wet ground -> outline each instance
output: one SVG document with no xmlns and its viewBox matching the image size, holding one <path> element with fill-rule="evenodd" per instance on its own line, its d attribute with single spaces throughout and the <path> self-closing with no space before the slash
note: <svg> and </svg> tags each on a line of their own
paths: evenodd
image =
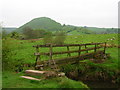
<svg viewBox="0 0 120 90">
<path fill-rule="evenodd" d="M 111 83 L 112 82 L 104 81 L 83 81 L 83 83 L 87 84 L 87 86 L 91 88 L 93 90 L 96 88 L 106 88 L 111 89 L 109 88 L 113 89 L 118 90 L 119 87 L 119 90 L 120 90 L 120 85 Z"/>
</svg>

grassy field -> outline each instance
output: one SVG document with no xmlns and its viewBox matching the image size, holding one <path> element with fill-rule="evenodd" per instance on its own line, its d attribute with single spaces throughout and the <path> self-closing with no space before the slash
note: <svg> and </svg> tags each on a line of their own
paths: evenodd
<svg viewBox="0 0 120 90">
<path fill-rule="evenodd" d="M 78 82 L 73 80 L 71 80 L 66 77 L 62 77 L 49 79 L 43 80 L 39 82 L 40 81 L 28 80 L 27 80 L 19 77 L 22 75 L 23 75 L 23 73 L 19 73 L 11 72 L 7 71 L 9 72 L 3 72 L 3 81 L 2 85 L 3 83 L 3 88 L 88 88 L 87 85 L 83 84 L 82 82 Z"/>
<path fill-rule="evenodd" d="M 34 65 L 35 61 L 34 51 L 35 53 L 36 49 L 33 47 L 31 46 L 36 45 L 43 44 L 43 40 L 42 39 L 38 41 L 26 40 L 15 40 L 8 38 L 10 39 L 4 40 L 3 41 L 3 52 L 7 52 L 7 54 L 5 54 L 5 57 L 3 61 L 3 82 L 3 88 L 86 88 L 87 86 L 83 84 L 83 83 L 79 81 L 75 81 L 71 80 L 66 77 L 49 79 L 47 80 L 43 80 L 42 82 L 38 82 L 30 80 L 21 79 L 19 76 L 23 75 L 23 72 L 24 70 L 28 69 L 34 69 L 31 67 L 25 67 L 23 68 L 22 65 L 27 64 Z M 77 44 L 88 43 L 95 42 L 93 43 L 100 42 L 106 42 L 109 44 L 113 45 L 118 45 L 118 35 L 116 34 L 108 34 L 98 35 L 94 34 L 96 35 L 85 35 L 71 36 L 67 36 L 65 42 L 65 44 Z M 115 74 L 113 74 L 114 72 L 117 73 L 119 72 L 118 65 L 118 48 L 116 47 L 112 47 L 114 48 L 107 48 L 107 53 L 111 53 L 110 54 L 111 57 L 103 63 L 93 63 L 88 61 L 84 61 L 89 63 L 86 64 L 96 67 L 101 67 L 106 70 L 103 71 L 108 71 L 109 74 L 113 76 Z M 55 48 L 54 51 L 63 51 L 68 50 L 65 48 Z M 57 55 L 53 57 L 55 58 L 59 58 L 66 57 L 66 55 Z M 41 48 L 40 51 L 42 52 L 46 52 L 49 50 L 45 48 Z M 49 58 L 50 57 L 42 56 L 42 60 L 45 60 Z M 112 38 L 115 37 L 115 40 L 106 40 Z M 19 72 L 20 68 L 22 68 L 23 70 L 22 72 Z M 72 50 L 77 49 L 75 48 L 69 48 Z M 117 79 L 118 82 L 120 79 Z M 76 54 L 71 54 L 74 55 Z M 10 76 L 12 77 L 9 77 Z"/>
</svg>

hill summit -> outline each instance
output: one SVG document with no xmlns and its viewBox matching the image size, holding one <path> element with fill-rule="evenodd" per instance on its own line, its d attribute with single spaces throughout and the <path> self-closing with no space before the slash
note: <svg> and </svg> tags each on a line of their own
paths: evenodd
<svg viewBox="0 0 120 90">
<path fill-rule="evenodd" d="M 84 27 L 69 25 L 64 25 L 66 24 L 62 25 L 58 22 L 55 22 L 57 21 L 50 19 L 52 18 L 44 17 L 40 17 L 38 18 L 32 19 L 32 20 L 25 24 L 15 30 L 15 31 L 20 32 L 22 33 L 24 29 L 24 28 L 28 27 L 34 30 L 38 30 L 42 29 L 45 30 L 52 32 L 61 30 L 65 31 L 68 35 L 73 35 L 88 34 L 105 34 L 112 33 L 116 33 L 118 32 L 117 28 L 104 28 L 90 27 L 84 26 Z"/>
<path fill-rule="evenodd" d="M 27 23 L 23 25 L 17 29 L 18 32 L 22 32 L 23 28 L 27 27 L 31 27 L 30 28 L 35 30 L 36 29 L 43 29 L 51 31 L 61 30 L 62 29 L 62 25 L 59 23 L 47 17 L 39 17 L 41 18 L 36 18 Z"/>
</svg>

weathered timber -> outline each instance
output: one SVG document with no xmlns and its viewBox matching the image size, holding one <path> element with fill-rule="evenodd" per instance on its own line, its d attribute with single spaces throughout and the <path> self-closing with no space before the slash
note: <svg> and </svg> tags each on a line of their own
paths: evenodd
<svg viewBox="0 0 120 90">
<path fill-rule="evenodd" d="M 104 43 L 88 43 L 86 44 L 69 44 L 59 45 L 53 44 L 52 47 L 60 47 L 73 46 L 82 46 L 89 45 L 93 45 L 98 44 L 96 45 L 102 44 Z M 50 47 L 50 44 L 46 44 L 44 45 L 35 45 L 32 47 Z"/>
<path fill-rule="evenodd" d="M 44 76 L 44 75 L 55 71 L 44 71 L 32 70 L 27 70 L 24 72 L 28 75 L 32 75 L 33 77 L 33 75 L 38 76 Z"/>
<path fill-rule="evenodd" d="M 85 49 L 70 51 L 58 52 L 53 52 L 52 55 L 61 54 L 72 53 L 77 52 L 81 52 L 90 50 L 94 50 L 95 48 L 96 47 L 94 47 Z M 40 55 L 49 55 L 49 53 L 34 53 L 34 55 L 37 55 L 35 56 Z M 97 46 L 96 49 L 103 48 L 102 46 L 99 46 L 98 48 Z"/>
<path fill-rule="evenodd" d="M 97 46 L 95 43 L 95 47 L 94 52 L 96 52 Z"/>
<path fill-rule="evenodd" d="M 78 61 L 88 59 L 94 58 L 95 55 L 100 54 L 104 54 L 104 51 L 103 50 L 99 51 L 90 53 L 82 54 L 79 56 L 74 56 L 66 58 L 53 60 L 55 61 L 57 65 L 61 65 L 70 63 L 73 64 L 71 63 L 76 63 Z M 41 63 L 42 63 L 44 67 L 48 67 L 48 60 L 44 61 L 41 61 Z M 38 66 L 39 68 L 39 65 Z M 37 67 L 37 66 L 36 65 L 36 67 Z"/>
<path fill-rule="evenodd" d="M 49 78 L 54 78 L 54 77 L 64 77 L 65 76 L 65 73 L 62 72 L 56 72 L 56 71 L 38 71 L 38 70 L 26 70 L 26 74 L 31 75 L 31 76 L 19 76 L 26 79 L 29 79 L 29 80 L 36 80 L 37 81 L 45 80 Z M 38 76 L 38 78 L 34 78 L 34 76 Z M 42 76 L 41 78 L 40 76 Z M 41 74 L 41 75 L 40 75 Z M 32 76 L 32 77 L 31 76 Z"/>
<path fill-rule="evenodd" d="M 35 77 L 25 76 L 21 76 L 21 77 L 26 79 L 39 81 L 42 79 L 33 78 Z"/>
<path fill-rule="evenodd" d="M 25 73 L 32 73 L 39 74 L 43 74 L 47 71 L 43 71 L 31 70 L 26 70 Z"/>
<path fill-rule="evenodd" d="M 80 57 L 81 51 L 81 46 L 79 46 L 79 50 L 78 54 Z"/>
<path fill-rule="evenodd" d="M 36 59 L 35 66 L 40 63 L 40 55 L 41 54 L 37 55 Z M 39 47 L 36 47 L 36 53 L 39 53 Z"/>
<path fill-rule="evenodd" d="M 104 49 L 104 53 L 105 55 L 106 47 L 106 41 L 105 43 Z"/>
<path fill-rule="evenodd" d="M 69 52 L 69 46 L 67 46 L 68 56 L 71 56 L 70 52 L 69 54 L 70 50 Z"/>
<path fill-rule="evenodd" d="M 69 44 L 59 45 L 53 44 L 37 45 L 32 47 L 36 47 L 37 52 L 33 54 L 37 56 L 36 58 L 36 62 L 38 62 L 40 59 L 40 55 L 48 55 L 50 57 L 49 60 L 45 60 L 40 62 L 41 63 L 36 63 L 36 64 L 35 68 L 38 69 L 38 68 L 42 70 L 43 70 L 43 68 L 50 66 L 51 68 L 58 69 L 58 66 L 57 65 L 67 64 L 70 63 L 70 64 L 74 63 L 78 63 L 80 59 L 81 60 L 82 60 L 94 58 L 98 57 L 100 55 L 102 57 L 105 55 L 106 46 L 106 42 L 105 44 L 104 42 L 105 46 L 104 47 L 100 45 L 103 44 L 104 43 L 86 43 L 88 44 Z M 55 59 L 55 60 L 51 57 L 54 55 L 55 55 L 58 54 L 68 54 L 69 57 L 60 59 Z M 67 51 L 59 52 L 53 52 L 52 49 L 54 47 L 67 47 Z M 49 52 L 41 53 L 40 53 L 38 49 L 40 47 L 47 47 L 49 48 Z M 72 46 L 79 46 L 79 49 L 77 50 L 70 51 L 69 48 L 70 47 Z M 71 53 L 78 53 L 78 56 L 71 56 Z M 86 47 L 89 45 L 96 45 L 93 47 Z M 94 50 L 94 52 L 90 53 L 87 52 L 91 50 Z M 82 51 L 86 51 L 86 54 L 81 54 L 81 52 L 84 52 Z M 100 48 L 104 48 L 104 50 L 100 51 L 99 50 Z M 85 49 L 82 49 L 81 46 L 85 46 Z M 99 55 L 97 55 L 98 53 Z"/>
<path fill-rule="evenodd" d="M 49 62 L 49 66 L 51 66 L 52 54 L 52 44 L 50 44 L 49 51 L 49 58 L 50 56 Z"/>
<path fill-rule="evenodd" d="M 88 53 L 87 45 L 85 45 L 86 53 Z"/>
</svg>

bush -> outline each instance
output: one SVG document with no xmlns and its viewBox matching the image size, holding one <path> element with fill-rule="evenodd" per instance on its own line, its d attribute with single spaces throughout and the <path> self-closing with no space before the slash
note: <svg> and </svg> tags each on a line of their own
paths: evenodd
<svg viewBox="0 0 120 90">
<path fill-rule="evenodd" d="M 25 27 L 23 30 L 23 34 L 25 35 L 25 39 L 35 39 L 43 37 L 47 32 L 44 30 L 40 29 L 34 30 L 28 27 Z"/>
<path fill-rule="evenodd" d="M 55 35 L 54 42 L 52 43 L 57 44 L 64 44 L 64 42 L 66 38 L 66 33 L 62 31 L 58 31 L 60 32 L 56 32 Z"/>
<path fill-rule="evenodd" d="M 16 39 L 20 39 L 20 34 L 16 32 L 11 32 L 9 35 L 10 37 Z"/>
<path fill-rule="evenodd" d="M 66 38 L 66 33 L 62 31 L 58 31 L 60 32 L 56 32 L 54 35 L 54 39 L 53 36 L 52 32 L 47 33 L 47 35 L 45 35 L 43 40 L 44 42 L 44 44 L 50 44 L 48 43 L 55 44 L 64 44 L 64 42 Z"/>
<path fill-rule="evenodd" d="M 43 40 L 44 44 L 46 44 L 53 43 L 53 39 L 52 32 L 48 32 L 44 37 Z"/>
<path fill-rule="evenodd" d="M 17 44 L 16 43 L 13 39 L 9 38 L 5 38 L 7 39 L 3 39 L 2 42 L 3 46 L 2 44 L 2 62 L 3 70 L 7 70 L 14 69 L 16 63 L 17 64 L 16 62 L 18 61 L 14 62 L 15 61 L 11 59 L 11 55 L 12 56 L 15 54 L 11 52 L 17 47 Z"/>
</svg>

